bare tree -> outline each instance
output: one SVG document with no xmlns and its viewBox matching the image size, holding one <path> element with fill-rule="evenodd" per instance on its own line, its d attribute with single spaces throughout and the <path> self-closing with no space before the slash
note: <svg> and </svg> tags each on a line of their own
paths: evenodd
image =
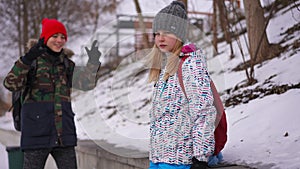
<svg viewBox="0 0 300 169">
<path fill-rule="evenodd" d="M 1 25 L 0 30 L 4 36 L 0 38 L 5 39 L 4 46 L 19 47 L 19 54 L 22 55 L 25 50 L 25 45 L 29 38 L 38 38 L 40 32 L 41 22 L 43 18 L 53 18 L 58 19 L 63 22 L 67 26 L 68 34 L 73 36 L 80 35 L 86 33 L 90 33 L 92 29 L 95 31 L 98 24 L 99 16 L 101 12 L 105 13 L 110 12 L 115 10 L 118 3 L 120 3 L 115 0 L 110 1 L 108 0 L 102 0 L 101 7 L 98 1 L 86 0 L 71 0 L 67 1 L 51 0 L 6 0 L 0 4 L 0 23 Z"/>
<path fill-rule="evenodd" d="M 216 0 L 213 0 L 213 16 L 212 21 L 213 37 L 213 44 L 215 51 L 214 50 L 214 55 L 215 57 L 218 53 L 218 46 L 217 31 L 217 7 Z"/>
<path fill-rule="evenodd" d="M 246 17 L 247 30 L 248 34 L 249 48 L 249 52 L 251 59 L 250 64 L 251 62 L 251 65 L 250 78 L 248 83 L 251 84 L 255 82 L 254 75 L 254 65 L 263 61 L 273 56 L 275 51 L 276 52 L 278 51 L 278 49 L 274 49 L 277 47 L 270 44 L 267 37 L 266 30 L 270 17 L 266 20 L 264 16 L 264 12 L 259 0 L 255 0 L 251 1 L 247 0 L 244 0 L 244 4 Z M 269 17 L 270 16 L 271 16 L 273 10 L 271 10 Z"/>
<path fill-rule="evenodd" d="M 143 42 L 143 47 L 148 49 L 149 48 L 150 48 L 149 40 L 148 35 L 146 32 L 146 27 L 144 21 L 144 20 L 140 6 L 139 2 L 138 0 L 134 0 L 135 5 L 137 14 L 138 14 L 139 25 L 139 29 L 140 28 L 142 32 Z"/>
<path fill-rule="evenodd" d="M 228 15 L 227 8 L 225 4 L 225 0 L 216 0 L 219 11 L 219 19 L 221 28 L 224 34 L 225 39 L 228 44 L 230 45 L 231 53 L 230 58 L 232 58 L 234 57 L 234 53 L 232 43 L 232 37 L 231 37 L 229 29 L 230 29 L 230 24 L 228 19 Z"/>
<path fill-rule="evenodd" d="M 256 0 L 250 1 L 244 0 L 245 11 L 246 17 L 247 28 L 250 51 L 251 60 L 252 59 L 254 59 L 255 52 L 258 47 L 261 46 L 257 54 L 257 59 L 253 61 L 258 62 L 263 61 L 269 51 L 270 46 L 266 33 L 264 29 L 265 25 L 265 21 L 264 12 L 260 4 L 260 0 Z M 263 37 L 260 45 L 258 42 L 259 42 L 261 37 Z"/>
</svg>

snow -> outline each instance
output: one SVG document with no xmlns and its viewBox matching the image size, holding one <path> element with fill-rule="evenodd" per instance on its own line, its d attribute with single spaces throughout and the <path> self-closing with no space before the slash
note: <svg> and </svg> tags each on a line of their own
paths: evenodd
<svg viewBox="0 0 300 169">
<path fill-rule="evenodd" d="M 282 36 L 277 36 L 280 35 L 276 33 L 276 34 L 272 32 L 284 32 L 289 28 L 300 22 L 300 12 L 296 9 L 295 8 L 292 10 L 287 10 L 289 11 L 284 10 L 280 10 L 282 11 L 276 13 L 273 19 L 272 20 L 271 19 L 269 24 L 273 26 L 267 28 L 268 38 L 270 42 L 276 43 L 282 40 Z M 284 18 L 288 18 L 288 22 L 286 19 L 281 19 Z M 298 35 L 299 37 L 299 33 L 298 31 Z"/>
<path fill-rule="evenodd" d="M 272 164 L 277 168 L 300 168 L 300 155 L 299 146 L 300 136 L 298 131 L 299 127 L 299 115 L 295 113 L 298 112 L 296 106 L 300 97 L 300 89 L 296 90 L 291 90 L 281 95 L 275 95 L 267 96 L 262 99 L 258 99 L 251 101 L 247 104 L 245 104 L 231 108 L 226 109 L 229 126 L 229 139 L 224 152 L 224 156 L 227 160 L 239 163 L 243 162 L 247 164 L 261 162 L 263 165 Z M 288 132 L 288 136 L 284 135 Z M 238 153 L 238 159 L 236 156 Z"/>
<path fill-rule="evenodd" d="M 3 169 L 8 169 L 8 159 L 6 151 L 6 147 L 1 144 L 0 145 L 0 159 L 3 159 L 0 161 L 2 161 L 0 165 L 0 168 Z"/>
<path fill-rule="evenodd" d="M 116 153 L 113 149 L 105 144 L 101 144 L 101 139 L 118 147 L 125 147 L 147 153 L 149 141 L 148 131 L 149 131 L 148 116 L 151 100 L 152 84 L 147 84 L 147 68 L 143 65 L 144 51 L 127 56 L 116 70 L 101 78 L 96 88 L 92 91 L 85 92 L 75 91 L 73 95 L 73 108 L 76 115 L 77 132 L 80 139 L 93 139 L 103 148 Z M 300 126 L 299 119 L 300 114 L 297 105 L 300 99 L 300 89 L 291 89 L 284 93 L 265 96 L 234 106 L 226 107 L 226 111 L 228 123 L 228 141 L 223 151 L 224 159 L 227 161 L 242 164 L 261 169 L 300 169 L 300 135 L 298 130 Z M 244 89 L 252 89 L 258 86 L 266 89 L 270 85 L 298 84 L 300 80 L 299 68 L 300 60 L 299 52 L 290 49 L 278 57 L 255 66 L 255 77 L 259 83 Z M 231 69 L 243 62 L 236 43 L 233 42 L 236 58 L 229 59 L 230 47 L 224 43 L 219 44 L 219 55 L 215 57 L 210 56 L 208 50 L 208 66 L 212 77 L 219 91 L 223 94 L 222 99 L 228 97 L 225 91 L 245 82 L 246 76 L 244 71 L 235 72 Z M 295 8 L 286 12 L 287 8 L 280 11 L 271 19 L 267 29 L 268 39 L 273 43 L 280 42 L 284 37 L 283 33 L 289 28 L 299 22 L 300 12 Z M 171 1 L 157 1 L 157 6 L 152 8 L 148 0 L 140 6 L 147 13 L 156 12 Z M 13 130 L 11 114 L 7 112 L 6 116 L 0 117 L 0 128 L 9 130 Z M 134 8 L 132 2 L 121 6 L 119 11 L 127 11 Z M 299 37 L 299 31 L 292 36 L 292 38 L 282 45 L 291 44 Z M 5 160 L 6 154 L 4 146 L 0 144 L 0 158 Z M 68 46 L 85 45 L 88 38 L 84 37 L 84 42 L 79 40 Z M 247 61 L 249 57 L 243 37 L 240 37 Z M 263 83 L 272 76 L 269 84 Z M 6 165 L 0 164 L 0 168 L 7 169 Z M 194 1 L 188 1 L 192 4 L 199 4 Z M 211 8 L 204 5 L 206 10 Z M 133 63 L 127 65 L 128 61 Z"/>
</svg>

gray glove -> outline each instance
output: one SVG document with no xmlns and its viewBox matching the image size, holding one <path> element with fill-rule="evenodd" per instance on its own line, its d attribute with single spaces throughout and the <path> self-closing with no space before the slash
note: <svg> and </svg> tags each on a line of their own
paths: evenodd
<svg viewBox="0 0 300 169">
<path fill-rule="evenodd" d="M 98 48 L 97 46 L 96 48 L 97 40 L 94 40 L 92 46 L 90 50 L 86 47 L 85 48 L 86 51 L 89 58 L 88 61 L 88 63 L 96 64 L 100 64 L 99 58 L 100 60 L 101 53 Z"/>
</svg>

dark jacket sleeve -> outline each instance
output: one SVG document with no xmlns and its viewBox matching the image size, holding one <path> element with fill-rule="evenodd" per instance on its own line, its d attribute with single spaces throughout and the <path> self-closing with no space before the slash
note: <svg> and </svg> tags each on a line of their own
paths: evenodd
<svg viewBox="0 0 300 169">
<path fill-rule="evenodd" d="M 99 74 L 100 64 L 98 65 L 89 63 L 88 62 L 86 66 L 75 66 L 73 70 L 72 85 L 73 88 L 85 91 L 91 90 L 95 88 L 97 84 L 97 80 L 99 79 Z"/>
<path fill-rule="evenodd" d="M 5 78 L 3 82 L 4 87 L 11 91 L 17 91 L 22 89 L 25 87 L 27 79 L 27 75 L 30 69 L 30 66 L 25 64 L 20 59 L 16 61 L 14 65 Z"/>
</svg>

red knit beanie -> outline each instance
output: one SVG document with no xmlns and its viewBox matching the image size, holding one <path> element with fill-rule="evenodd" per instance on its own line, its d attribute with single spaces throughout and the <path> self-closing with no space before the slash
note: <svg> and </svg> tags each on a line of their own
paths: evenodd
<svg viewBox="0 0 300 169">
<path fill-rule="evenodd" d="M 62 23 L 55 19 L 51 19 L 45 18 L 42 21 L 42 32 L 40 36 L 40 38 L 45 38 L 44 41 L 45 45 L 46 44 L 49 38 L 53 35 L 57 33 L 62 33 L 65 37 L 67 41 L 67 32 L 65 27 Z"/>
</svg>

